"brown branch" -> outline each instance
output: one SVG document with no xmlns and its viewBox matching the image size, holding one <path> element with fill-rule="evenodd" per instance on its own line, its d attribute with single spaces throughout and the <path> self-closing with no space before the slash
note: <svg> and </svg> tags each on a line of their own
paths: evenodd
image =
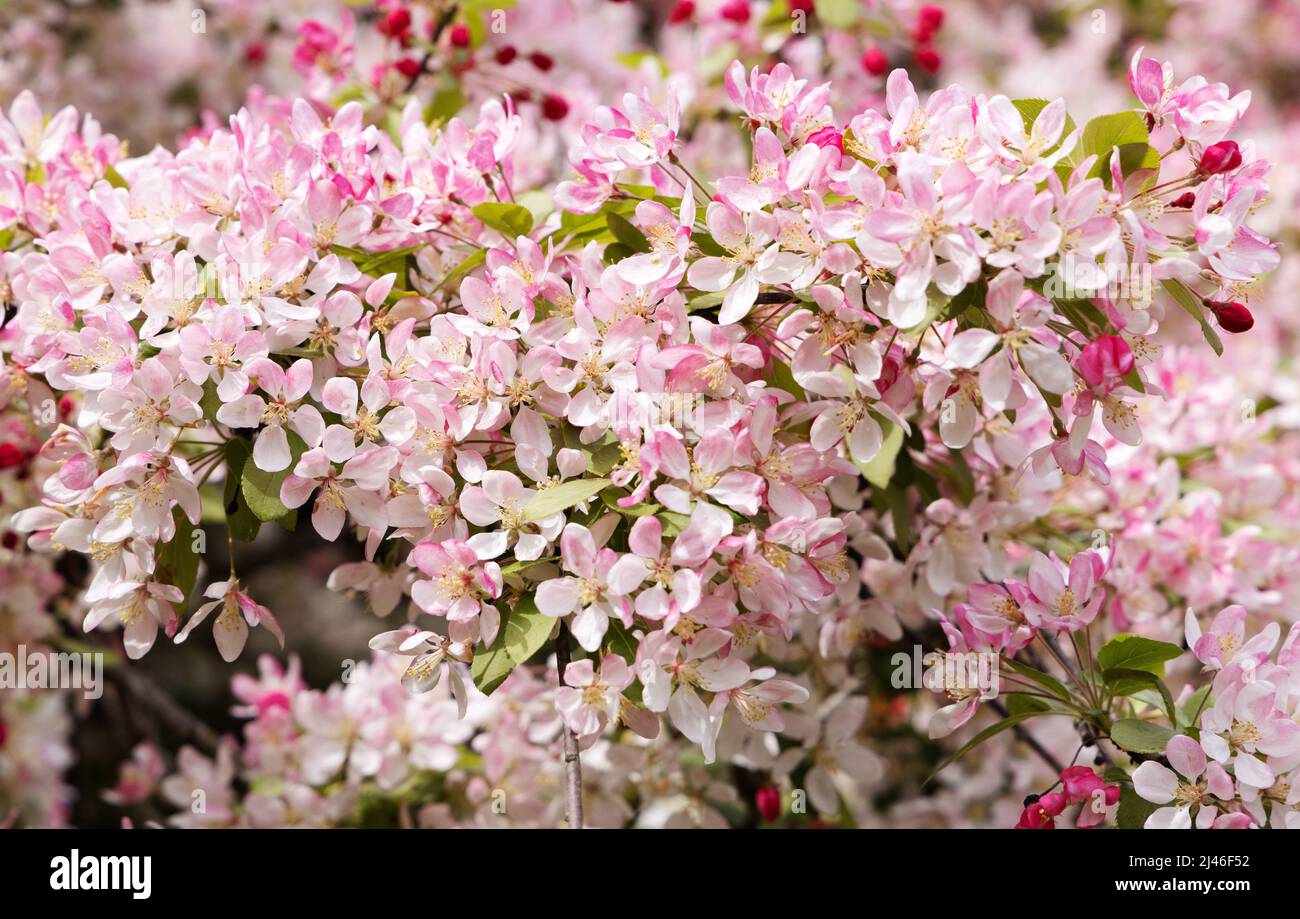
<svg viewBox="0 0 1300 919">
<path fill-rule="evenodd" d="M 443 33 L 453 20 L 458 10 L 458 4 L 454 3 L 442 14 L 431 33 L 430 44 L 436 46 Z M 434 53 L 435 48 L 431 47 L 423 56 L 420 62 L 419 69 L 409 80 L 403 94 L 409 94 L 414 88 L 419 79 L 428 71 L 428 66 Z"/>
<path fill-rule="evenodd" d="M 563 757 L 565 766 L 566 812 L 570 828 L 579 829 L 583 828 L 583 804 L 581 766 L 576 735 L 566 724 L 563 729 Z M 566 624 L 561 620 L 559 628 L 556 645 L 557 668 L 559 685 L 563 685 L 565 673 L 570 662 L 569 630 Z"/>
</svg>

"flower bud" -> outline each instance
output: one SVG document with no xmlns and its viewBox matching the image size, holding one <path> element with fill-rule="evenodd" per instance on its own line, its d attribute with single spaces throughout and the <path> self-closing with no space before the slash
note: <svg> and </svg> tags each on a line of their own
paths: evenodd
<svg viewBox="0 0 1300 919">
<path fill-rule="evenodd" d="M 763 820 L 770 823 L 776 821 L 781 815 L 781 796 L 778 788 L 769 785 L 759 788 L 755 794 L 755 805 Z"/>
<path fill-rule="evenodd" d="M 883 76 L 889 68 L 889 61 L 883 51 L 876 47 L 870 47 L 862 54 L 860 62 L 864 70 L 872 76 Z"/>
<path fill-rule="evenodd" d="M 751 12 L 748 0 L 730 0 L 720 9 L 719 14 L 725 19 L 738 23 L 746 23 L 750 18 Z"/>
<path fill-rule="evenodd" d="M 1201 157 L 1198 170 L 1205 175 L 1216 175 L 1234 170 L 1242 164 L 1242 157 L 1237 144 L 1232 141 L 1222 141 L 1206 148 Z"/>
<path fill-rule="evenodd" d="M 1253 325 L 1253 317 L 1249 310 L 1242 303 L 1233 301 L 1207 301 L 1206 304 L 1214 314 L 1220 325 L 1224 330 L 1233 333 L 1240 333 L 1248 331 Z"/>
<path fill-rule="evenodd" d="M 691 19 L 695 12 L 695 5 L 694 0 L 679 0 L 671 9 L 668 15 L 668 22 L 671 24 L 679 24 L 687 21 Z"/>
<path fill-rule="evenodd" d="M 553 94 L 547 94 L 542 101 L 542 113 L 545 118 L 552 121 L 559 121 L 566 117 L 569 111 L 569 105 L 563 97 Z"/>
</svg>

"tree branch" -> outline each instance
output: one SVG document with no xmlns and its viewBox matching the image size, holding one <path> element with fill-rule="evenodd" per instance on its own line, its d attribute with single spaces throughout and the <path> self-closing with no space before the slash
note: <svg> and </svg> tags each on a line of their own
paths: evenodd
<svg viewBox="0 0 1300 919">
<path fill-rule="evenodd" d="M 583 806 L 581 765 L 576 734 L 565 725 L 563 729 L 563 755 L 565 770 L 566 808 L 567 817 L 570 828 L 577 829 L 583 828 Z M 556 645 L 557 668 L 559 685 L 563 685 L 565 673 L 570 662 L 570 650 L 568 626 L 561 620 Z"/>
</svg>

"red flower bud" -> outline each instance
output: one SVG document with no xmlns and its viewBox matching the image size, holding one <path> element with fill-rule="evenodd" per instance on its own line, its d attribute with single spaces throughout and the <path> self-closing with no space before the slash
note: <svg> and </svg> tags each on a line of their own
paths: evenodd
<svg viewBox="0 0 1300 919">
<path fill-rule="evenodd" d="M 1242 157 L 1237 144 L 1232 141 L 1222 141 L 1206 148 L 1202 155 L 1199 166 L 1199 171 L 1207 175 L 1216 175 L 1234 170 L 1242 164 Z"/>
<path fill-rule="evenodd" d="M 802 12 L 806 14 L 813 14 L 816 0 L 789 0 L 788 7 L 791 12 Z"/>
<path fill-rule="evenodd" d="M 924 5 L 920 8 L 918 19 L 920 25 L 928 29 L 932 32 L 937 31 L 942 27 L 944 20 L 944 10 L 938 6 L 930 5 Z"/>
<path fill-rule="evenodd" d="M 1177 198 L 1170 202 L 1169 207 L 1190 209 L 1195 204 L 1195 194 L 1189 191 L 1184 193 Z"/>
<path fill-rule="evenodd" d="M 1253 325 L 1253 317 L 1249 310 L 1242 303 L 1233 301 L 1207 301 L 1206 304 L 1214 314 L 1220 325 L 1224 330 L 1233 333 L 1240 333 L 1248 331 Z"/>
<path fill-rule="evenodd" d="M 421 69 L 421 64 L 419 60 L 411 57 L 406 57 L 394 62 L 394 68 L 403 76 L 409 80 L 415 78 L 419 73 Z"/>
<path fill-rule="evenodd" d="M 541 104 L 543 116 L 547 119 L 553 121 L 559 121 L 566 117 L 569 111 L 569 106 L 567 102 L 563 97 L 552 94 L 547 94 L 543 99 Z"/>
<path fill-rule="evenodd" d="M 538 51 L 529 55 L 529 60 L 535 68 L 544 72 L 549 71 L 554 65 L 554 61 L 552 57 L 542 52 Z"/>
<path fill-rule="evenodd" d="M 12 443 L 8 442 L 0 443 L 0 469 L 7 469 L 19 466 L 26 462 L 27 454 Z"/>
<path fill-rule="evenodd" d="M 888 70 L 889 62 L 883 51 L 876 47 L 870 47 L 862 54 L 860 62 L 864 70 L 872 76 L 881 76 Z"/>
<path fill-rule="evenodd" d="M 942 58 L 933 48 L 927 47 L 917 48 L 915 55 L 916 62 L 921 69 L 930 74 L 936 74 L 942 66 Z"/>
<path fill-rule="evenodd" d="M 391 11 L 379 21 L 377 28 L 383 34 L 391 38 L 397 38 L 404 34 L 410 28 L 411 18 L 409 11 L 403 8 L 399 8 Z"/>
<path fill-rule="evenodd" d="M 5 531 L 2 537 L 0 535 L 0 545 L 11 551 L 17 548 L 20 542 L 20 537 L 15 531 Z"/>
<path fill-rule="evenodd" d="M 755 795 L 755 805 L 763 820 L 770 823 L 776 821 L 781 815 L 781 795 L 779 789 L 774 786 L 765 786 L 758 789 Z"/>
<path fill-rule="evenodd" d="M 462 24 L 457 24 L 450 29 L 449 36 L 450 43 L 455 47 L 464 48 L 469 47 L 471 40 L 471 35 L 468 27 Z"/>
<path fill-rule="evenodd" d="M 694 14 L 695 10 L 695 3 L 691 0 L 679 0 L 671 9 L 668 16 L 668 22 L 671 24 L 678 24 L 690 20 Z"/>
<path fill-rule="evenodd" d="M 500 65 L 504 66 L 509 64 L 515 60 L 518 55 L 517 49 L 510 45 L 506 45 L 497 49 L 494 55 L 495 61 Z"/>
<path fill-rule="evenodd" d="M 720 15 L 725 19 L 738 23 L 746 23 L 750 18 L 751 13 L 748 0 L 729 0 L 719 11 Z"/>
</svg>

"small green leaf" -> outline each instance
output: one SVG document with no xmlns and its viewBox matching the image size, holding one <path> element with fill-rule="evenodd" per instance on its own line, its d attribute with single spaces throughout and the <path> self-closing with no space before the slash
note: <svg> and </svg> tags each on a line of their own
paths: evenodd
<svg viewBox="0 0 1300 919">
<path fill-rule="evenodd" d="M 887 488 L 894 474 L 898 455 L 904 443 L 904 433 L 902 428 L 889 421 L 883 421 L 882 426 L 885 430 L 882 446 L 876 456 L 869 461 L 863 463 L 854 456 L 853 461 L 867 481 L 877 488 Z"/>
<path fill-rule="evenodd" d="M 637 642 L 634 636 L 617 620 L 611 618 L 603 643 L 606 652 L 615 653 L 622 657 L 630 664 L 635 662 L 637 647 Z"/>
<path fill-rule="evenodd" d="M 1132 784 L 1126 784 L 1122 786 L 1119 806 L 1116 817 L 1117 825 L 1120 829 L 1142 829 L 1147 819 L 1160 805 L 1147 801 L 1137 794 Z"/>
<path fill-rule="evenodd" d="M 606 478 L 584 478 L 566 481 L 538 492 L 524 506 L 525 519 L 531 522 L 537 522 L 552 516 L 594 496 L 612 483 Z"/>
<path fill-rule="evenodd" d="M 1179 657 L 1183 652 L 1179 646 L 1126 633 L 1121 633 L 1108 641 L 1098 652 L 1098 663 L 1101 670 L 1123 669 L 1149 672 L 1158 676 L 1162 675 L 1164 662 Z"/>
<path fill-rule="evenodd" d="M 1153 673 L 1143 670 L 1116 668 L 1103 671 L 1102 678 L 1110 692 L 1116 696 L 1132 696 L 1152 689 L 1151 698 L 1159 698 L 1161 705 L 1171 722 L 1176 720 L 1176 708 L 1170 691 L 1163 681 Z"/>
<path fill-rule="evenodd" d="M 1061 682 L 1051 675 L 1015 660 L 1007 659 L 1001 663 L 1016 674 L 1031 680 L 1045 689 L 1051 694 L 1064 701 L 1070 700 L 1071 696 L 1068 690 Z"/>
<path fill-rule="evenodd" d="M 1135 719 L 1121 719 L 1112 725 L 1109 738 L 1119 747 L 1130 752 L 1145 754 L 1159 754 L 1163 753 L 1169 741 L 1176 734 L 1170 727 L 1151 722 Z"/>
<path fill-rule="evenodd" d="M 503 645 L 510 658 L 517 664 L 524 664 L 543 646 L 549 637 L 557 621 L 554 617 L 545 616 L 537 608 L 534 597 L 530 594 L 523 597 L 518 601 L 501 627 L 504 638 Z"/>
<path fill-rule="evenodd" d="M 280 520 L 291 512 L 280 500 L 281 485 L 288 477 L 307 448 L 305 442 L 294 432 L 286 430 L 292 458 L 286 469 L 275 472 L 267 472 L 256 466 L 255 462 L 245 462 L 242 474 L 242 495 L 249 508 L 258 519 L 264 522 Z"/>
<path fill-rule="evenodd" d="M 242 542 L 251 542 L 256 536 L 260 527 L 260 521 L 248 506 L 241 489 L 243 470 L 251 454 L 251 446 L 246 439 L 237 437 L 227 442 L 226 451 L 227 478 L 225 484 L 224 503 L 227 527 L 235 540 Z"/>
<path fill-rule="evenodd" d="M 1049 704 L 1040 698 L 1021 692 L 1016 692 L 1005 695 L 1004 700 L 1008 711 L 1011 716 L 1032 712 L 1042 713 L 1050 710 Z"/>
<path fill-rule="evenodd" d="M 129 185 L 112 164 L 105 164 L 105 170 L 104 177 L 113 188 L 128 188 Z"/>
<path fill-rule="evenodd" d="M 505 647 L 506 635 L 510 614 L 505 613 L 497 635 L 491 646 L 477 651 L 471 665 L 471 676 L 477 688 L 486 695 L 490 695 L 510 675 L 516 664 Z"/>
<path fill-rule="evenodd" d="M 159 581 L 178 587 L 188 598 L 196 581 L 199 564 L 199 553 L 195 551 L 193 535 L 195 529 L 180 507 L 176 505 L 172 513 L 176 533 L 169 542 L 160 548 L 157 558 L 156 576 Z"/>
<path fill-rule="evenodd" d="M 606 215 L 607 225 L 617 241 L 635 253 L 646 253 L 651 251 L 650 243 L 642 231 L 625 218 L 614 212 L 610 212 Z"/>
<path fill-rule="evenodd" d="M 1130 110 L 1096 117 L 1088 121 L 1083 130 L 1081 140 L 1082 156 L 1102 155 L 1115 147 L 1127 144 L 1149 144 L 1149 133 L 1144 118 L 1135 111 Z"/>
<path fill-rule="evenodd" d="M 497 231 L 512 241 L 519 236 L 526 236 L 531 232 L 533 225 L 533 217 L 527 208 L 517 204 L 493 202 L 486 202 L 472 208 L 474 215 L 485 225 Z"/>
<path fill-rule="evenodd" d="M 848 30 L 856 24 L 861 14 L 861 0 L 815 0 L 814 8 L 817 20 L 827 27 L 839 30 Z"/>
<path fill-rule="evenodd" d="M 1223 356 L 1223 344 L 1215 329 L 1209 324 L 1201 301 L 1182 281 L 1175 279 L 1165 279 L 1160 282 L 1162 286 L 1175 300 L 1190 315 L 1199 323 L 1204 337 L 1218 356 Z"/>
</svg>

